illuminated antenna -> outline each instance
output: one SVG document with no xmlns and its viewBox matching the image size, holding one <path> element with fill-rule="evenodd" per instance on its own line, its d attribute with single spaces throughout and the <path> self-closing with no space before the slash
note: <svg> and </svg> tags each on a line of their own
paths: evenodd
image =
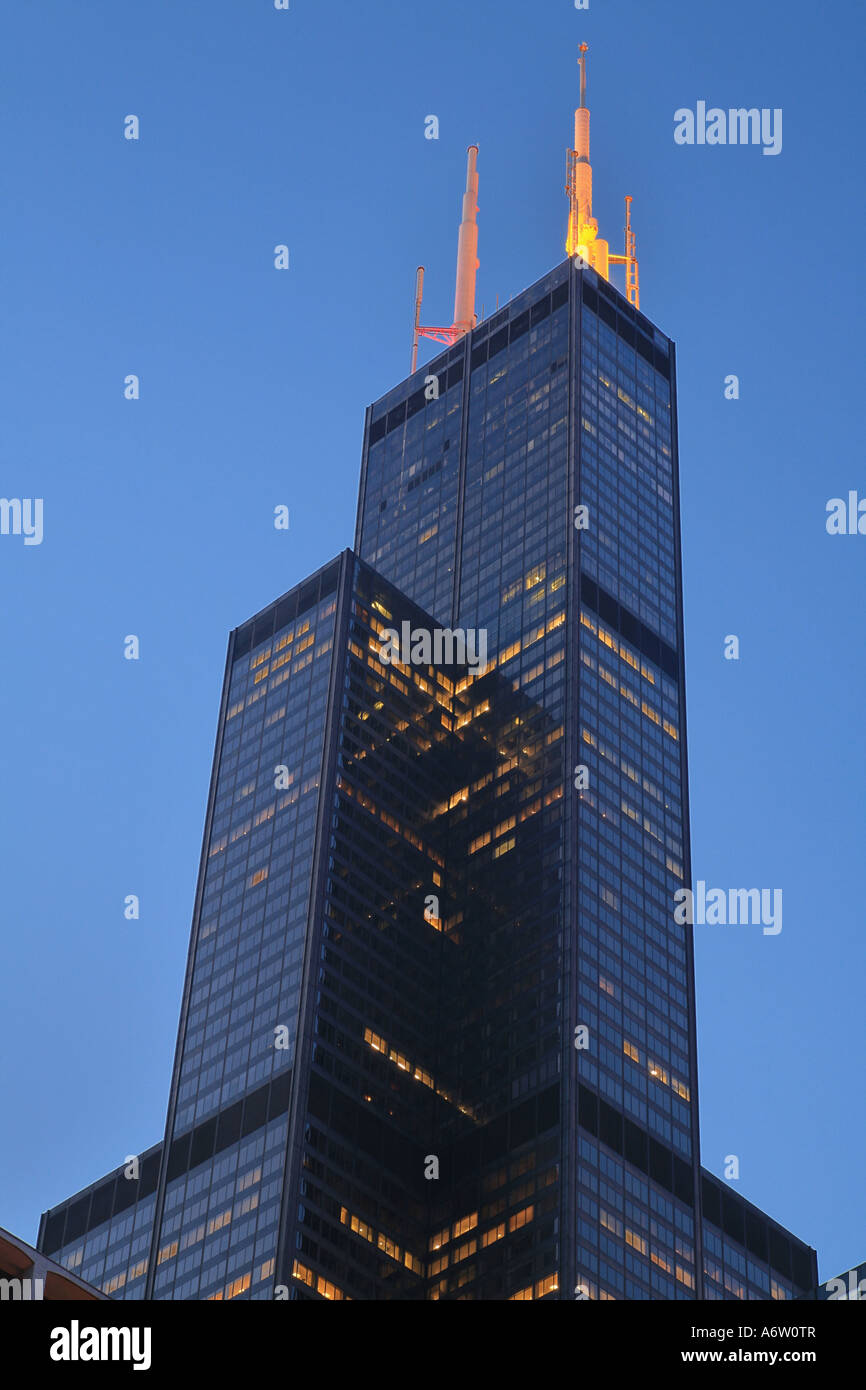
<svg viewBox="0 0 866 1390">
<path fill-rule="evenodd" d="M 636 254 L 636 244 L 635 235 L 631 226 L 631 208 L 632 198 L 629 194 L 625 198 L 626 213 L 625 240 L 626 290 L 628 300 L 635 308 L 639 308 L 639 269 Z"/>
<path fill-rule="evenodd" d="M 468 148 L 466 185 L 462 206 L 462 218 L 459 231 L 454 312 L 454 322 L 449 327 L 424 327 L 419 323 L 423 296 L 424 267 L 417 267 L 411 367 L 412 374 L 417 370 L 418 339 L 423 337 L 451 345 L 476 326 L 477 318 L 475 311 L 476 275 L 480 264 L 477 257 L 478 237 L 478 181 L 477 164 L 478 146 L 472 145 Z"/>
<path fill-rule="evenodd" d="M 569 222 L 566 248 L 568 256 L 579 255 L 590 264 L 594 264 L 593 256 L 599 226 L 592 215 L 592 170 L 590 162 L 590 113 L 586 105 L 586 65 L 585 56 L 589 45 L 581 44 L 578 62 L 580 73 L 580 105 L 575 112 L 574 131 L 574 148 L 567 153 L 567 180 L 566 191 L 569 197 Z"/>
<path fill-rule="evenodd" d="M 635 308 L 639 308 L 639 280 L 635 236 L 631 226 L 631 195 L 626 198 L 625 254 L 619 255 L 611 254 L 608 241 L 598 236 L 598 224 L 592 213 L 592 168 L 590 162 L 590 113 L 586 103 L 586 56 L 588 45 L 580 44 L 579 68 L 580 72 L 580 104 L 575 113 L 574 148 L 567 151 L 567 175 L 566 192 L 569 198 L 569 216 L 566 249 L 568 257 L 578 256 L 609 281 L 611 265 L 624 265 L 626 270 L 626 297 Z"/>
</svg>

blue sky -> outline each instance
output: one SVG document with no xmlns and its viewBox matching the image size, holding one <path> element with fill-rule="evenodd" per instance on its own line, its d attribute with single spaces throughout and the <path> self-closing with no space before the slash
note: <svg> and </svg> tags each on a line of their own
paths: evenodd
<svg viewBox="0 0 866 1390">
<path fill-rule="evenodd" d="M 866 487 L 861 438 L 863 290 L 854 253 L 864 211 L 859 177 L 862 9 L 849 0 L 822 11 L 804 3 L 654 4 L 436 0 L 294 0 L 288 13 L 266 0 L 153 0 L 141 5 L 46 1 L 5 10 L 0 71 L 4 213 L 0 293 L 5 310 L 0 493 L 44 499 L 43 544 L 0 535 L 2 971 L 0 1224 L 33 1240 L 40 1213 L 162 1136 L 228 630 L 352 542 L 364 407 L 407 374 L 415 265 L 426 264 L 425 322 L 450 322 L 458 219 L 468 142 L 480 144 L 480 311 L 514 296 L 564 257 L 565 161 L 577 91 L 577 43 L 588 41 L 595 212 L 614 249 L 620 249 L 624 193 L 633 194 L 644 311 L 677 341 L 694 877 L 714 885 L 782 887 L 784 930 L 696 928 L 703 1163 L 718 1173 L 728 1153 L 740 1156 L 739 1190 L 818 1248 L 822 1278 L 866 1259 L 866 1199 L 857 1157 L 866 1143 L 862 1098 L 864 671 L 863 601 L 866 536 L 827 536 L 826 501 Z M 783 108 L 783 151 L 675 145 L 674 110 L 698 104 Z M 721 657 L 727 633 L 741 638 L 739 663 Z M 290 531 L 273 530 L 273 507 L 290 506 Z M 124 636 L 140 637 L 141 661 L 123 660 Z M 276 244 L 290 246 L 290 271 L 272 268 Z M 141 377 L 141 400 L 123 400 L 128 373 Z M 123 919 L 126 894 L 140 895 L 140 920 Z M 122 138 L 128 113 L 141 118 L 140 141 Z M 740 376 L 740 400 L 723 399 L 726 374 Z M 426 115 L 439 116 L 440 140 L 424 140 Z"/>
</svg>

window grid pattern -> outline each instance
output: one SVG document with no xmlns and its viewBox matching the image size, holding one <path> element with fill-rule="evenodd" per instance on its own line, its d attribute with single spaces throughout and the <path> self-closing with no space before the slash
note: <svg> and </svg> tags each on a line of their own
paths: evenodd
<svg viewBox="0 0 866 1390">
<path fill-rule="evenodd" d="M 52 1258 L 92 1285 L 119 1300 L 143 1299 L 153 1224 L 155 1196 L 151 1195 L 125 1211 L 94 1227 L 83 1236 L 62 1246 Z"/>
<path fill-rule="evenodd" d="M 335 599 L 331 596 L 232 664 L 189 1005 L 181 1064 L 175 1134 L 227 1106 L 292 1061 L 322 756 L 324 721 L 333 649 Z M 288 1030 L 276 1047 L 275 1028 Z"/>
<path fill-rule="evenodd" d="M 578 1053 L 580 1079 L 673 1152 L 692 1161 L 692 1100 L 696 1092 L 696 1073 L 690 1045 L 691 986 L 685 929 L 673 921 L 673 896 L 684 876 L 682 717 L 678 684 L 616 626 L 617 603 L 671 648 L 677 647 L 676 549 L 678 545 L 675 504 L 671 381 L 584 302 L 578 302 L 580 348 L 575 383 L 580 473 L 579 504 L 589 509 L 579 534 L 578 595 L 585 575 L 608 603 L 580 606 L 576 616 L 579 699 L 578 758 L 589 769 L 589 786 L 578 790 L 578 1021 L 589 1028 L 591 1047 Z M 582 1269 L 601 1298 L 696 1298 L 694 1212 L 601 1149 L 597 1176 L 585 1165 L 593 1144 L 581 1138 L 578 1193 Z"/>
</svg>

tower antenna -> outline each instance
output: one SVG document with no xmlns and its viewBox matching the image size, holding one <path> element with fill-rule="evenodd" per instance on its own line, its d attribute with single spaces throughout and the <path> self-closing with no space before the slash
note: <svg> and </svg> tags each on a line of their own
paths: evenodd
<svg viewBox="0 0 866 1390">
<path fill-rule="evenodd" d="M 604 278 L 610 280 L 610 265 L 624 265 L 626 274 L 626 297 L 635 308 L 639 308 L 639 278 L 635 236 L 631 224 L 631 196 L 626 196 L 625 251 L 623 255 L 611 254 L 608 241 L 598 236 L 598 223 L 592 212 L 592 168 L 590 162 L 590 114 L 586 102 L 586 55 L 589 45 L 582 43 L 579 50 L 578 66 L 580 71 L 580 105 L 575 111 L 574 148 L 567 151 L 567 177 L 566 190 L 569 200 L 569 213 L 566 252 L 569 257 L 578 256 Z"/>
<path fill-rule="evenodd" d="M 593 257 L 598 229 L 597 221 L 592 217 L 592 170 L 590 162 L 590 113 L 586 103 L 586 56 L 588 44 L 580 44 L 578 63 L 580 74 L 580 106 L 575 110 L 574 129 L 574 148 L 567 152 L 567 180 L 566 191 L 569 197 L 569 220 L 566 250 L 569 256 L 578 255 L 591 264 L 595 264 Z M 607 243 L 601 243 L 606 250 Z"/>
<path fill-rule="evenodd" d="M 416 272 L 416 281 L 414 315 L 414 322 L 413 341 L 411 359 L 411 375 L 417 368 L 418 347 L 420 330 L 420 317 L 423 294 L 423 288 L 425 268 L 419 265 Z"/>
<path fill-rule="evenodd" d="M 631 210 L 632 196 L 626 195 L 625 199 L 626 213 L 625 241 L 626 281 L 627 298 L 634 307 L 639 309 L 640 300 L 639 295 L 639 269 L 636 254 L 636 238 L 631 226 Z"/>
<path fill-rule="evenodd" d="M 454 314 L 454 320 L 451 326 L 424 327 L 419 324 L 423 286 L 424 268 L 419 266 L 416 277 L 415 315 L 413 327 L 412 372 L 417 369 L 418 339 L 423 337 L 451 345 L 476 326 L 477 320 L 475 309 L 476 275 L 480 264 L 477 257 L 478 239 L 478 176 L 477 167 L 478 145 L 469 145 L 467 153 L 467 171 L 458 241 Z"/>
<path fill-rule="evenodd" d="M 478 243 L 478 180 L 477 165 L 478 147 L 472 144 L 467 150 L 467 165 L 466 188 L 463 196 L 461 225 L 459 230 L 453 329 L 466 333 L 474 327 L 476 320 L 475 307 L 476 275 L 479 264 L 477 255 Z"/>
</svg>

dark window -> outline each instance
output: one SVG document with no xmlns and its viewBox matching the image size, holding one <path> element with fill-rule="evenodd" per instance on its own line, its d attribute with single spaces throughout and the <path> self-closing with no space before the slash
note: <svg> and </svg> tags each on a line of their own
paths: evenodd
<svg viewBox="0 0 866 1390">
<path fill-rule="evenodd" d="M 646 1172 L 648 1163 L 647 1154 L 647 1135 L 642 1129 L 630 1120 L 624 1119 L 624 1157 L 635 1166 Z"/>
<path fill-rule="evenodd" d="M 272 1119 L 284 1113 L 288 1110 L 292 1078 L 292 1068 L 286 1068 L 271 1081 L 268 1109 L 268 1118 Z"/>
<path fill-rule="evenodd" d="M 252 624 L 248 623 L 236 631 L 232 654 L 233 661 L 247 654 L 251 650 L 252 640 Z"/>
<path fill-rule="evenodd" d="M 649 1137 L 649 1176 L 669 1191 L 673 1191 L 672 1168 L 672 1153 L 658 1141 Z"/>
<path fill-rule="evenodd" d="M 108 1182 L 103 1184 L 93 1192 L 90 1219 L 90 1228 L 94 1227 L 109 1219 L 112 1213 L 114 1200 L 115 1179 L 113 1178 Z"/>
<path fill-rule="evenodd" d="M 581 1084 L 579 1088 L 578 1113 L 578 1124 L 596 1137 L 598 1133 L 598 1097 Z"/>
<path fill-rule="evenodd" d="M 534 327 L 545 319 L 551 313 L 551 300 L 549 294 L 531 307 L 531 326 Z"/>
<path fill-rule="evenodd" d="M 670 363 L 669 358 L 656 347 L 654 350 L 654 368 L 663 376 L 670 380 Z"/>
<path fill-rule="evenodd" d="M 602 1099 L 599 1103 L 599 1139 L 618 1153 L 622 1154 L 623 1142 L 623 1117 Z"/>
<path fill-rule="evenodd" d="M 508 342 L 508 328 L 506 326 L 491 338 L 489 344 L 489 357 L 492 358 L 506 347 Z"/>
<path fill-rule="evenodd" d="M 121 1177 L 116 1184 L 113 1209 L 112 1214 L 115 1216 L 133 1206 L 139 1197 L 139 1189 L 140 1183 L 130 1180 L 126 1180 Z"/>
<path fill-rule="evenodd" d="M 528 310 L 513 320 L 510 326 L 510 342 L 514 342 L 526 333 L 529 329 L 530 318 Z"/>
<path fill-rule="evenodd" d="M 295 618 L 297 611 L 297 594 L 295 593 L 279 601 L 276 607 L 275 622 L 275 631 L 279 631 L 290 624 Z"/>
<path fill-rule="evenodd" d="M 320 601 L 336 590 L 338 585 L 340 572 L 340 561 L 338 560 L 326 570 L 322 574 L 320 578 L 320 586 L 319 599 Z"/>
<path fill-rule="evenodd" d="M 811 1253 L 805 1248 L 792 1242 L 792 1273 L 793 1281 L 800 1290 L 807 1290 L 811 1289 L 816 1278 Z"/>
<path fill-rule="evenodd" d="M 256 647 L 273 636 L 274 628 L 274 611 L 272 610 L 255 621 L 253 629 L 252 643 L 252 647 Z"/>
<path fill-rule="evenodd" d="M 555 1085 L 549 1088 L 538 1097 L 538 1117 L 537 1128 L 539 1133 L 543 1133 L 558 1124 L 560 1112 L 560 1095 L 559 1086 Z"/>
<path fill-rule="evenodd" d="M 483 1160 L 485 1164 L 496 1160 L 506 1152 L 507 1146 L 507 1115 L 502 1115 L 488 1124 L 482 1132 L 482 1144 Z"/>
<path fill-rule="evenodd" d="M 604 621 L 615 627 L 619 626 L 619 606 L 614 598 L 602 590 L 599 590 L 599 601 L 598 608 L 599 614 Z"/>
<path fill-rule="evenodd" d="M 378 1116 L 368 1110 L 361 1109 L 357 1117 L 357 1142 L 360 1149 L 376 1158 L 380 1156 L 382 1145 L 382 1126 Z"/>
<path fill-rule="evenodd" d="M 716 1185 L 704 1177 L 702 1183 L 702 1199 L 703 1213 L 705 1218 L 721 1229 L 722 1224 L 721 1215 L 721 1194 Z"/>
<path fill-rule="evenodd" d="M 745 1242 L 744 1231 L 744 1219 L 743 1208 L 734 1195 L 726 1190 L 722 1190 L 722 1223 L 724 1232 L 739 1244 L 743 1246 Z"/>
<path fill-rule="evenodd" d="M 267 1117 L 267 1087 L 263 1087 L 245 1097 L 242 1127 L 242 1135 L 246 1136 L 263 1126 Z"/>
<path fill-rule="evenodd" d="M 301 589 L 298 596 L 298 615 L 301 615 L 316 604 L 318 600 L 318 580 L 313 580 Z"/>
<path fill-rule="evenodd" d="M 694 1195 L 693 1174 L 691 1166 L 677 1155 L 673 1155 L 674 1195 L 681 1201 L 690 1206 L 694 1206 Z"/>
<path fill-rule="evenodd" d="M 654 351 L 653 344 L 639 332 L 636 336 L 636 344 L 637 350 L 644 359 L 651 364 L 654 362 Z"/>
<path fill-rule="evenodd" d="M 162 1155 L 161 1147 L 145 1157 L 141 1165 L 141 1174 L 139 1184 L 139 1198 L 151 1195 L 157 1188 Z"/>
<path fill-rule="evenodd" d="M 63 1208 L 57 1213 L 47 1218 L 42 1242 L 40 1247 L 43 1252 L 50 1255 L 61 1247 L 63 1243 L 63 1229 L 67 1210 Z"/>
<path fill-rule="evenodd" d="M 527 1142 L 535 1136 L 535 1100 L 531 1099 L 517 1107 L 511 1112 L 510 1129 L 510 1142 L 512 1147 L 517 1147 Z"/>
<path fill-rule="evenodd" d="M 240 1138 L 243 1107 L 242 1099 L 220 1113 L 218 1117 L 218 1123 L 216 1145 L 217 1152 L 236 1142 Z"/>
<path fill-rule="evenodd" d="M 213 1156 L 217 1124 L 216 1116 L 198 1125 L 193 1132 L 191 1144 L 190 1159 L 190 1166 L 194 1168 L 209 1159 Z"/>
<path fill-rule="evenodd" d="M 471 1179 L 478 1174 L 480 1160 L 480 1148 L 479 1135 L 471 1134 L 466 1136 L 455 1144 L 452 1155 L 452 1180 L 456 1183 Z"/>
<path fill-rule="evenodd" d="M 411 418 L 425 407 L 426 399 L 423 387 L 411 395 L 408 400 L 407 411 L 407 418 Z"/>
<path fill-rule="evenodd" d="M 615 330 L 617 325 L 617 316 L 615 308 L 610 304 L 606 298 L 599 296 L 599 303 L 598 307 L 599 317 L 612 328 Z"/>
<path fill-rule="evenodd" d="M 189 1166 L 189 1155 L 191 1139 L 191 1134 L 187 1133 L 172 1142 L 167 1165 L 167 1180 L 170 1181 L 186 1172 Z"/>
<path fill-rule="evenodd" d="M 770 1266 L 785 1278 L 790 1278 L 792 1273 L 791 1262 L 791 1250 L 789 1241 L 778 1231 L 770 1226 L 769 1231 L 769 1242 Z"/>
<path fill-rule="evenodd" d="M 757 1258 L 766 1261 L 768 1257 L 767 1225 L 755 1213 L 747 1211 L 745 1215 L 745 1242 L 747 1250 Z"/>
</svg>

